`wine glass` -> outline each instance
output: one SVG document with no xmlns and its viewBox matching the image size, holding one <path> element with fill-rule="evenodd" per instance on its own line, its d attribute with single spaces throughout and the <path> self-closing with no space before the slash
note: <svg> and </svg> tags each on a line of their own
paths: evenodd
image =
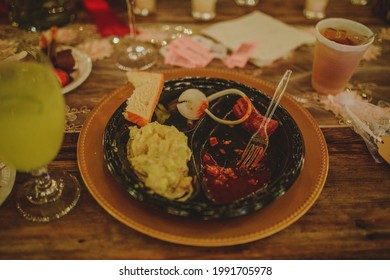
<svg viewBox="0 0 390 280">
<path fill-rule="evenodd" d="M 67 172 L 48 173 L 47 164 L 55 158 L 62 144 L 65 124 L 65 104 L 59 82 L 47 57 L 38 49 L 31 48 L 27 51 L 20 52 L 25 55 L 22 60 L 12 60 L 0 62 L 0 160 L 8 164 L 21 172 L 28 172 L 33 176 L 24 185 L 19 187 L 16 192 L 17 208 L 25 219 L 36 222 L 47 222 L 61 217 L 69 212 L 76 204 L 80 196 L 80 187 L 76 178 Z"/>
<path fill-rule="evenodd" d="M 134 70 L 144 70 L 149 68 L 155 64 L 157 59 L 157 52 L 155 48 L 150 44 L 145 42 L 141 42 L 137 41 L 136 34 L 136 30 L 134 8 L 135 5 L 134 0 L 126 0 L 130 32 L 129 33 L 130 37 L 130 41 L 125 50 L 120 52 L 118 55 L 116 64 L 119 69 L 127 71 Z"/>
</svg>

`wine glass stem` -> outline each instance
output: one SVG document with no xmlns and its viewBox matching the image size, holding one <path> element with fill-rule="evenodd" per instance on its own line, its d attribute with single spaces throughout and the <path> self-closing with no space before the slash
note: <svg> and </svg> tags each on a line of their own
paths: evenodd
<svg viewBox="0 0 390 280">
<path fill-rule="evenodd" d="M 55 201 L 58 199 L 62 192 L 62 185 L 51 178 L 47 170 L 47 167 L 43 167 L 31 173 L 34 178 L 34 188 L 27 194 L 27 198 L 31 203 L 36 204 L 42 204 Z"/>
<path fill-rule="evenodd" d="M 136 41 L 136 30 L 135 17 L 134 8 L 135 4 L 134 0 L 126 0 L 127 6 L 128 15 L 129 27 L 129 32 L 130 38 L 132 42 Z"/>
</svg>

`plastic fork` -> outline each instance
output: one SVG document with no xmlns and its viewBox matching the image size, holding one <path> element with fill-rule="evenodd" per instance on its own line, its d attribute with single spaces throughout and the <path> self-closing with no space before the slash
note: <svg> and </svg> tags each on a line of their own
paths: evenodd
<svg viewBox="0 0 390 280">
<path fill-rule="evenodd" d="M 285 91 L 290 78 L 292 72 L 291 70 L 287 70 L 278 85 L 273 96 L 265 114 L 263 120 L 258 129 L 251 137 L 240 159 L 237 164 L 237 167 L 242 168 L 252 168 L 257 166 L 265 153 L 268 147 L 269 143 L 269 137 L 267 131 L 267 127 L 275 111 L 278 106 L 283 95 Z"/>
</svg>

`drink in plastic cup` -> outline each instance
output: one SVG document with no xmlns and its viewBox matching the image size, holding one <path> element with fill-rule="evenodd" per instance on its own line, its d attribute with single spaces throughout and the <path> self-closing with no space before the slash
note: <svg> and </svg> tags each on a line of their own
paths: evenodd
<svg viewBox="0 0 390 280">
<path fill-rule="evenodd" d="M 330 18 L 320 21 L 316 26 L 316 43 L 313 62 L 312 77 L 312 87 L 318 92 L 324 94 L 337 94 L 344 90 L 354 71 L 357 67 L 362 57 L 369 46 L 374 41 L 374 37 L 367 41 L 363 38 L 369 38 L 373 33 L 371 30 L 362 24 L 351 20 L 339 18 Z M 364 39 L 357 45 L 352 45 L 347 42 L 336 42 L 329 39 L 322 33 L 328 29 L 340 31 L 342 35 L 337 34 L 338 38 L 347 36 L 348 40 L 357 36 L 360 39 Z"/>
</svg>

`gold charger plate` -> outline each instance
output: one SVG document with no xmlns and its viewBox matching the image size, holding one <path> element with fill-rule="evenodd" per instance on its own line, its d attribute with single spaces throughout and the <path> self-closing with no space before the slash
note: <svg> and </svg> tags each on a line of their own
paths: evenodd
<svg viewBox="0 0 390 280">
<path fill-rule="evenodd" d="M 231 219 L 207 221 L 190 218 L 185 218 L 162 213 L 144 205 L 132 198 L 114 178 L 108 169 L 104 160 L 102 140 L 105 127 L 114 111 L 127 99 L 131 90 L 131 85 L 125 85 L 112 93 L 99 103 L 89 115 L 80 134 L 77 153 L 79 166 L 82 177 L 91 194 L 104 209 L 115 218 L 133 229 L 155 238 L 173 243 L 197 246 L 226 246 L 246 243 L 269 236 L 287 227 L 297 220 L 307 212 L 317 199 L 325 183 L 328 170 L 328 152 L 324 137 L 316 122 L 309 112 L 288 96 L 284 97 L 281 104 L 291 115 L 301 130 L 305 144 L 305 161 L 300 175 L 291 188 L 281 197 L 266 207 L 254 213 Z M 178 69 L 163 72 L 166 80 L 188 77 L 213 77 L 236 81 L 258 89 L 267 94 L 273 93 L 275 87 L 271 84 L 256 78 L 228 70 L 210 69 Z"/>
</svg>

